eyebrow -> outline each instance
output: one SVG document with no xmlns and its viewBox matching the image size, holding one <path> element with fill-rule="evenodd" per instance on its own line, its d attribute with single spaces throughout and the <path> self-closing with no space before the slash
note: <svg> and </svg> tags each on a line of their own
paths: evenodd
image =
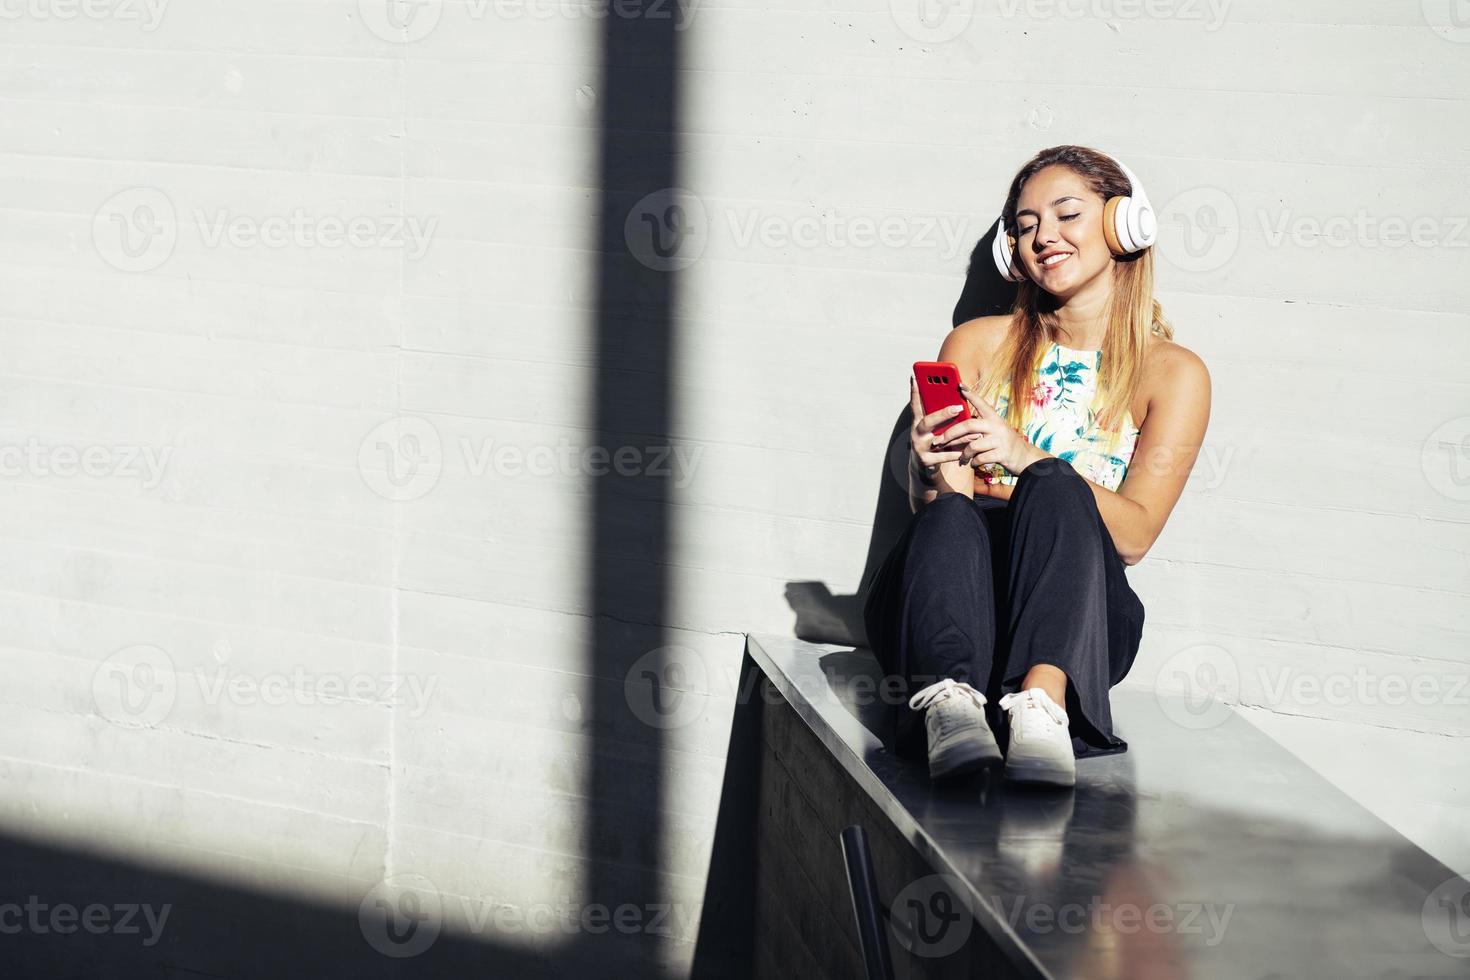
<svg viewBox="0 0 1470 980">
<path fill-rule="evenodd" d="M 1065 196 L 1052 201 L 1050 206 L 1054 208 L 1065 202 L 1075 200 L 1082 201 L 1081 198 L 1074 196 Z M 1040 216 L 1035 210 L 1027 209 L 1017 212 L 1015 217 L 1018 219 L 1023 215 L 1029 215 L 1040 218 Z"/>
</svg>

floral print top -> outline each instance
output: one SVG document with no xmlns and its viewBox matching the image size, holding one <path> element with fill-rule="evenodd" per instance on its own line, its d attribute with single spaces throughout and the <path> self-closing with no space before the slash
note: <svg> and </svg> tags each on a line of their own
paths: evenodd
<svg viewBox="0 0 1470 980">
<path fill-rule="evenodd" d="M 1125 415 L 1123 432 L 1110 453 L 1107 446 L 1109 433 L 1101 428 L 1091 406 L 1097 383 L 1102 352 L 1071 349 L 1052 342 L 1044 353 L 1030 395 L 1031 406 L 1023 434 L 1040 449 L 1068 462 L 1081 476 L 1116 492 L 1124 479 L 1140 430 L 1134 426 L 1131 411 Z M 988 483 L 1015 484 L 1018 479 L 998 464 L 984 464 L 976 470 Z M 1004 383 L 994 406 L 1003 417 L 1007 415 L 1009 400 Z"/>
</svg>

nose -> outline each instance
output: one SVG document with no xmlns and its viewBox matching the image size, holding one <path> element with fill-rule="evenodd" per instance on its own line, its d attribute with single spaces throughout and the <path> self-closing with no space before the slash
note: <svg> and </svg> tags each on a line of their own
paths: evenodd
<svg viewBox="0 0 1470 980">
<path fill-rule="evenodd" d="M 1033 251 L 1038 255 L 1058 241 L 1060 222 L 1054 217 L 1044 217 L 1038 219 L 1036 229 L 1032 237 L 1033 243 Z"/>
</svg>

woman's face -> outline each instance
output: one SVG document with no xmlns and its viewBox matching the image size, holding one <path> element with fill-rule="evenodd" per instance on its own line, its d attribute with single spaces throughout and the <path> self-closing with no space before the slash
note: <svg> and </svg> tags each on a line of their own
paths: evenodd
<svg viewBox="0 0 1470 980">
<path fill-rule="evenodd" d="M 1030 279 L 1051 294 L 1066 300 L 1101 275 L 1111 277 L 1113 258 L 1104 237 L 1102 215 L 1104 200 L 1090 189 L 1082 178 L 1067 167 L 1053 164 L 1037 172 L 1024 184 L 1017 203 L 1015 253 L 1018 261 Z"/>
</svg>

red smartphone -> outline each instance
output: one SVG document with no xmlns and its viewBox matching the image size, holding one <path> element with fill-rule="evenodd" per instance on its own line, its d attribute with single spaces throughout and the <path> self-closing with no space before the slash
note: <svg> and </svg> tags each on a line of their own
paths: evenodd
<svg viewBox="0 0 1470 980">
<path fill-rule="evenodd" d="M 941 433 L 955 423 L 971 417 L 970 405 L 959 390 L 960 376 L 957 366 L 950 362 L 916 362 L 912 367 L 925 415 L 929 415 L 953 405 L 960 405 L 962 410 L 951 419 L 936 426 L 934 433 Z"/>
</svg>

